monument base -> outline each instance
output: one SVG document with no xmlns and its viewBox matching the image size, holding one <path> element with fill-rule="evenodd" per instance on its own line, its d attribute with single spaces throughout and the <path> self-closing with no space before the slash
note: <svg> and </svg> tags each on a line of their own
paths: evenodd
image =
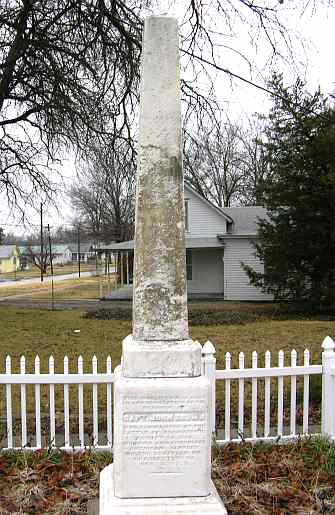
<svg viewBox="0 0 335 515">
<path fill-rule="evenodd" d="M 117 366 L 115 370 L 114 393 L 114 477 L 115 495 L 121 498 L 199 496 L 207 496 L 209 492 L 211 453 L 210 411 L 209 407 L 210 387 L 209 381 L 203 376 L 191 378 L 155 378 L 148 379 L 123 377 L 121 368 Z"/>
<path fill-rule="evenodd" d="M 164 341 L 135 341 L 132 335 L 128 335 L 123 341 L 122 348 L 122 372 L 124 377 L 142 378 L 165 377 L 196 377 L 201 375 L 201 347 L 199 343 L 190 339 L 186 340 Z"/>
<path fill-rule="evenodd" d="M 100 490 L 99 515 L 158 515 L 162 514 L 167 515 L 193 515 L 197 514 L 212 515 L 227 515 L 227 512 L 212 482 L 210 488 L 210 495 L 203 497 L 180 497 L 158 498 L 138 498 L 128 499 L 115 497 L 114 492 L 113 465 L 109 465 L 103 469 L 100 475 Z"/>
</svg>

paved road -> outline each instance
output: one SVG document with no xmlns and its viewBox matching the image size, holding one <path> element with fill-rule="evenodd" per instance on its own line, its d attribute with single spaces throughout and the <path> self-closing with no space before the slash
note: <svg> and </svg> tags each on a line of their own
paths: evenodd
<svg viewBox="0 0 335 515">
<path fill-rule="evenodd" d="M 33 284 L 40 283 L 40 277 L 36 277 L 32 278 L 22 279 L 15 281 L 14 280 L 2 281 L 0 283 L 0 288 L 2 287 L 17 286 L 21 286 L 27 284 Z M 72 274 L 56 275 L 54 277 L 54 282 L 77 278 L 78 278 L 78 273 L 70 273 Z M 96 275 L 96 271 L 89 271 L 85 272 L 81 272 L 81 277 L 88 277 Z M 49 276 L 43 278 L 45 283 L 50 282 L 52 278 Z"/>
<path fill-rule="evenodd" d="M 112 308 L 115 309 L 123 309 L 130 308 L 133 302 L 129 301 L 101 301 L 97 299 L 76 299 L 72 300 L 55 300 L 54 305 L 55 309 L 60 310 L 68 310 L 77 309 L 85 311 L 91 310 L 106 309 Z M 16 307 L 20 309 L 51 309 L 51 300 L 47 299 L 42 299 L 20 298 L 6 297 L 1 299 L 0 300 L 0 306 L 9 306 Z"/>
</svg>

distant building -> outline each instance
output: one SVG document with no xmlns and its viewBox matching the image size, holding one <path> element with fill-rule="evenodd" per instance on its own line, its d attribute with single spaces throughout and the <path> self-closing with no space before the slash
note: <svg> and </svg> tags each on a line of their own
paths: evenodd
<svg viewBox="0 0 335 515">
<path fill-rule="evenodd" d="M 72 252 L 68 244 L 52 244 L 51 249 L 53 264 L 56 265 L 64 265 L 72 262 Z M 40 245 L 27 245 L 19 247 L 20 253 L 21 269 L 29 269 L 34 261 L 34 256 L 39 257 L 41 253 L 41 249 Z M 43 256 L 45 253 L 49 254 L 49 248 L 48 243 L 44 245 Z"/>
<path fill-rule="evenodd" d="M 0 245 L 0 274 L 8 273 L 13 272 L 20 270 L 20 251 L 18 245 Z"/>
<path fill-rule="evenodd" d="M 70 248 L 71 252 L 71 258 L 73 262 L 78 262 L 80 259 L 80 262 L 87 262 L 95 260 L 96 253 L 95 252 L 94 248 L 95 244 L 92 242 L 87 242 L 89 243 L 82 242 L 84 243 L 80 243 L 79 248 L 77 243 L 69 243 L 68 246 Z"/>
</svg>

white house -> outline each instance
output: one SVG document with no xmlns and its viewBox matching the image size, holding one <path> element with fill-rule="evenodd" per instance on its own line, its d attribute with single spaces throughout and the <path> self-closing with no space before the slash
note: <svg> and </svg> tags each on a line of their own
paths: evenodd
<svg viewBox="0 0 335 515">
<path fill-rule="evenodd" d="M 95 260 L 96 252 L 93 250 L 95 246 L 96 245 L 92 242 L 80 242 L 79 247 L 77 242 L 75 243 L 69 243 L 68 245 L 72 253 L 72 261 L 76 262 L 80 259 L 81 262 L 87 262 Z"/>
<path fill-rule="evenodd" d="M 241 266 L 241 262 L 251 265 L 255 269 L 261 271 L 263 266 L 255 254 L 253 243 L 257 238 L 257 219 L 266 217 L 266 210 L 260 206 L 246 207 L 218 208 L 206 200 L 186 183 L 185 190 L 186 261 L 188 295 L 195 296 L 221 297 L 227 300 L 271 300 L 272 297 L 263 293 L 258 289 L 250 285 L 248 278 Z M 121 288 L 110 295 L 111 298 L 130 298 L 132 294 L 131 286 L 134 242 L 129 241 L 110 245 L 107 250 L 117 255 L 121 275 Z"/>
<path fill-rule="evenodd" d="M 72 253 L 70 248 L 68 244 L 52 244 L 51 248 L 53 265 L 63 265 L 71 263 L 72 259 Z M 20 255 L 21 265 L 23 269 L 29 269 L 30 265 L 34 262 L 34 256 L 40 257 L 41 252 L 41 247 L 38 245 L 29 246 L 31 245 L 28 245 L 19 247 L 21 256 Z M 45 241 L 43 253 L 49 254 L 49 244 Z"/>
</svg>

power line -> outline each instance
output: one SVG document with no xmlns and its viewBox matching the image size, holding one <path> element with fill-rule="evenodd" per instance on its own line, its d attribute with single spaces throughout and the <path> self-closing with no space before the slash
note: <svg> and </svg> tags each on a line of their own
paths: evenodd
<svg viewBox="0 0 335 515">
<path fill-rule="evenodd" d="M 27 224 L 27 225 L 23 223 L 19 224 L 15 224 L 5 223 L 0 222 L 0 227 L 4 226 L 7 227 L 22 227 L 28 229 L 34 227 L 40 228 L 40 224 Z M 56 228 L 65 226 L 72 227 L 75 229 L 77 226 L 77 224 L 63 223 L 60 224 L 50 225 L 50 228 Z"/>
</svg>

